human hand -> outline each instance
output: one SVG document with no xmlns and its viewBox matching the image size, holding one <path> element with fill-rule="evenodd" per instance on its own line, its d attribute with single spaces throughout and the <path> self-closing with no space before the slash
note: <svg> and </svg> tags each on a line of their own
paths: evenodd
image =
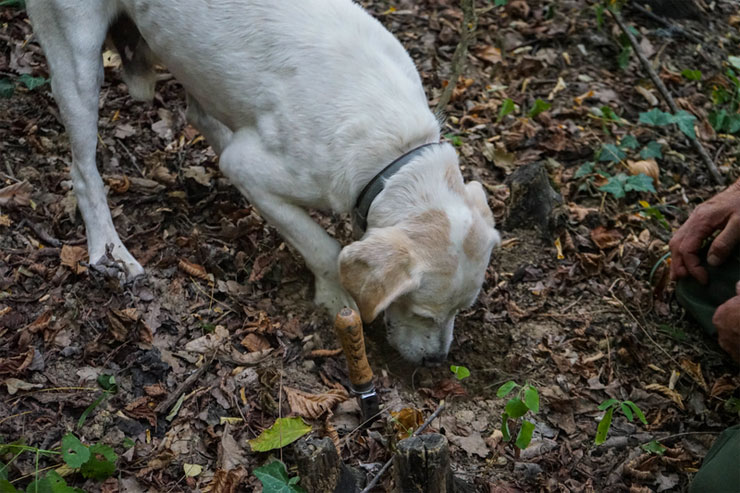
<svg viewBox="0 0 740 493">
<path fill-rule="evenodd" d="M 698 254 L 703 242 L 719 229 L 723 230 L 713 241 L 708 252 L 707 261 L 712 267 L 721 265 L 740 242 L 740 179 L 725 190 L 696 208 L 689 218 L 674 235 L 669 244 L 671 251 L 671 279 L 676 279 L 690 275 L 703 284 L 707 284 L 708 278 L 706 270 L 701 266 L 701 261 Z"/>
<path fill-rule="evenodd" d="M 740 363 L 740 281 L 736 286 L 737 296 L 731 298 L 723 304 L 719 306 L 715 313 L 712 321 L 718 331 L 718 339 L 719 345 L 733 357 L 736 361 Z"/>
</svg>

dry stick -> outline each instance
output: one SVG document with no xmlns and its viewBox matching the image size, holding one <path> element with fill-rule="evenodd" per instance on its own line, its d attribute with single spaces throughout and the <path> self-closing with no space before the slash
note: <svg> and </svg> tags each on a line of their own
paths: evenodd
<svg viewBox="0 0 740 493">
<path fill-rule="evenodd" d="M 181 385 L 162 402 L 156 406 L 155 411 L 158 414 L 168 410 L 180 397 L 184 393 L 203 375 L 209 366 L 213 358 L 206 360 L 200 368 L 186 379 Z"/>
<path fill-rule="evenodd" d="M 461 6 L 463 13 L 463 18 L 460 29 L 460 40 L 452 57 L 451 64 L 451 74 L 447 85 L 440 96 L 439 100 L 435 109 L 436 114 L 441 114 L 449 102 L 458 80 L 464 68 L 469 46 L 472 42 L 475 35 L 477 24 L 477 14 L 475 10 L 474 0 L 461 0 Z"/>
<path fill-rule="evenodd" d="M 443 399 L 437 408 L 423 424 L 409 436 L 409 438 L 413 437 L 425 430 L 431 423 L 441 412 L 445 406 L 445 401 Z M 387 469 L 389 469 L 393 461 L 393 457 L 387 461 L 376 475 L 366 487 L 360 493 L 367 493 L 371 491 L 371 489 L 375 487 Z"/>
<path fill-rule="evenodd" d="M 618 12 L 607 9 L 607 10 L 623 32 L 627 37 L 641 63 L 655 85 L 675 115 L 679 110 L 670 93 L 649 62 L 642 52 L 636 39 L 626 25 Z M 712 159 L 697 137 L 687 136 L 696 150 L 702 158 L 712 177 L 717 184 L 723 185 L 724 181 Z"/>
</svg>

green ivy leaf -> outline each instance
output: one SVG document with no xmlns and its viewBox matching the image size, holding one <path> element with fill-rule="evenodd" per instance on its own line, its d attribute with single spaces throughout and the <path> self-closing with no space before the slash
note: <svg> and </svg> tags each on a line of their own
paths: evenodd
<svg viewBox="0 0 740 493">
<path fill-rule="evenodd" d="M 507 413 L 503 413 L 502 416 L 502 420 L 501 431 L 503 436 L 503 440 L 508 442 L 511 438 L 510 432 L 509 430 L 508 421 L 509 417 Z"/>
<path fill-rule="evenodd" d="M 15 90 L 15 86 L 10 80 L 6 78 L 2 78 L 0 81 L 0 98 L 9 98 L 13 95 Z"/>
<path fill-rule="evenodd" d="M 687 79 L 693 81 L 700 81 L 702 78 L 702 74 L 700 70 L 696 70 L 686 69 L 681 72 L 682 76 Z"/>
<path fill-rule="evenodd" d="M 8 478 L 7 465 L 1 461 L 0 462 L 0 480 L 7 480 Z"/>
<path fill-rule="evenodd" d="M 529 421 L 523 420 L 515 444 L 519 449 L 526 449 L 531 441 L 535 425 Z"/>
<path fill-rule="evenodd" d="M 595 439 L 595 444 L 599 445 L 605 442 L 609 429 L 611 425 L 614 407 L 609 407 L 604 416 L 600 422 L 597 428 L 597 433 Z"/>
<path fill-rule="evenodd" d="M 507 402 L 505 407 L 505 411 L 512 419 L 516 419 L 526 414 L 529 408 L 527 406 L 521 399 L 517 398 L 513 398 Z"/>
<path fill-rule="evenodd" d="M 574 176 L 575 179 L 588 175 L 592 173 L 594 168 L 594 163 L 592 162 L 587 162 L 582 165 L 579 168 L 576 172 Z"/>
<path fill-rule="evenodd" d="M 24 74 L 18 77 L 18 82 L 22 83 L 25 86 L 32 91 L 48 83 L 50 81 L 43 77 L 33 77 L 28 74 Z"/>
<path fill-rule="evenodd" d="M 527 385 L 525 389 L 524 401 L 528 409 L 535 413 L 539 413 L 539 397 L 537 389 L 531 385 Z"/>
<path fill-rule="evenodd" d="M 79 469 L 84 477 L 99 480 L 101 481 L 113 475 L 116 466 L 117 456 L 111 447 L 101 444 L 95 444 L 90 447 L 90 459 Z"/>
<path fill-rule="evenodd" d="M 629 405 L 632 409 L 634 413 L 644 425 L 648 424 L 644 414 L 643 413 L 640 409 L 634 402 L 630 401 L 624 401 L 625 404 Z"/>
<path fill-rule="evenodd" d="M 23 0 L 4 0 L 0 1 L 0 7 L 13 7 L 21 9 L 25 8 L 25 1 Z"/>
<path fill-rule="evenodd" d="M 647 452 L 657 455 L 663 455 L 667 448 L 655 440 L 653 440 L 641 446 L 641 448 Z"/>
<path fill-rule="evenodd" d="M 639 122 L 651 125 L 658 126 L 664 126 L 675 122 L 672 114 L 664 112 L 656 108 L 654 108 L 647 112 L 643 112 L 639 114 Z"/>
<path fill-rule="evenodd" d="M 501 121 L 507 115 L 514 111 L 515 107 L 514 101 L 510 98 L 508 98 L 503 101 L 498 114 L 497 123 Z"/>
<path fill-rule="evenodd" d="M 603 117 L 604 118 L 609 121 L 615 122 L 619 122 L 620 118 L 616 115 L 611 107 L 604 105 L 599 109 Z"/>
<path fill-rule="evenodd" d="M 102 374 L 97 377 L 97 382 L 100 387 L 106 391 L 113 393 L 117 393 L 118 389 L 115 378 L 113 375 Z"/>
<path fill-rule="evenodd" d="M 625 192 L 635 191 L 640 192 L 651 192 L 655 193 L 656 191 L 653 184 L 653 178 L 648 176 L 643 173 L 639 173 L 639 174 L 628 177 L 624 184 L 624 188 Z"/>
<path fill-rule="evenodd" d="M 518 387 L 518 386 L 515 381 L 509 381 L 501 385 L 497 391 L 497 397 L 502 398 L 509 394 L 514 388 Z"/>
<path fill-rule="evenodd" d="M 623 173 L 619 173 L 621 174 L 609 178 L 609 180 L 606 184 L 599 187 L 598 190 L 612 194 L 616 198 L 623 198 L 625 195 L 624 185 L 623 185 L 626 180 L 626 175 Z"/>
<path fill-rule="evenodd" d="M 620 405 L 622 411 L 629 421 L 632 422 L 633 420 L 633 414 L 631 409 L 630 406 L 623 402 Z"/>
<path fill-rule="evenodd" d="M 673 116 L 675 122 L 683 133 L 692 139 L 696 139 L 696 135 L 694 127 L 694 124 L 697 118 L 686 110 L 681 110 Z"/>
<path fill-rule="evenodd" d="M 550 109 L 552 105 L 549 103 L 538 98 L 535 101 L 533 106 L 528 113 L 528 115 L 531 119 L 535 117 L 541 113 Z"/>
<path fill-rule="evenodd" d="M 642 159 L 661 158 L 663 157 L 662 152 L 662 145 L 655 141 L 650 141 L 640 152 L 640 156 Z"/>
<path fill-rule="evenodd" d="M 281 448 L 293 442 L 311 431 L 311 426 L 306 424 L 301 417 L 293 417 L 289 418 L 278 418 L 270 428 L 266 429 L 256 438 L 248 441 L 253 450 L 262 452 Z"/>
<path fill-rule="evenodd" d="M 599 154 L 599 161 L 619 162 L 625 158 L 626 154 L 614 144 L 604 144 Z"/>
<path fill-rule="evenodd" d="M 612 406 L 618 402 L 618 400 L 613 398 L 612 398 L 605 401 L 598 406 L 598 410 L 602 411 Z"/>
<path fill-rule="evenodd" d="M 263 488 L 263 493 L 305 493 L 304 489 L 296 485 L 298 478 L 289 478 L 285 465 L 280 460 L 276 460 L 268 464 L 253 470 L 253 474 L 262 482 Z"/>
<path fill-rule="evenodd" d="M 455 375 L 458 380 L 462 380 L 470 376 L 470 371 L 464 366 L 460 366 L 452 365 L 451 364 L 450 369 Z"/>
<path fill-rule="evenodd" d="M 495 0 L 494 2 L 494 6 L 498 7 L 507 5 L 508 1 L 509 0 Z"/>
<path fill-rule="evenodd" d="M 727 133 L 732 134 L 738 133 L 740 130 L 740 114 L 736 113 L 728 116 L 728 120 L 726 125 L 727 127 Z"/>
<path fill-rule="evenodd" d="M 623 148 L 634 150 L 638 148 L 639 147 L 639 143 L 635 137 L 631 135 L 626 135 L 620 142 L 620 146 Z"/>
<path fill-rule="evenodd" d="M 80 440 L 71 433 L 68 433 L 63 436 L 61 443 L 61 453 L 64 461 L 70 468 L 79 468 L 90 459 L 91 453 L 90 449 L 79 441 Z"/>
<path fill-rule="evenodd" d="M 728 59 L 729 63 L 734 67 L 738 69 L 740 69 L 740 56 L 729 56 Z"/>
</svg>

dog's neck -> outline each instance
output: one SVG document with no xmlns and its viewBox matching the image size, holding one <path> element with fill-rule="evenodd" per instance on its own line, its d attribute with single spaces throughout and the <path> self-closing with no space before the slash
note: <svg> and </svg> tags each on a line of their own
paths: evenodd
<svg viewBox="0 0 740 493">
<path fill-rule="evenodd" d="M 455 208 L 459 202 L 463 201 L 464 185 L 459 169 L 456 151 L 448 142 L 422 148 L 416 159 L 413 159 L 385 181 L 385 186 L 372 203 L 367 215 L 367 228 L 392 226 L 398 223 L 399 219 L 420 214 L 427 210 Z"/>
<path fill-rule="evenodd" d="M 359 230 L 364 232 L 367 228 L 367 216 L 372 203 L 383 190 L 385 186 L 385 182 L 406 165 L 412 161 L 427 147 L 439 144 L 436 143 L 426 143 L 413 148 L 393 161 L 384 168 L 369 181 L 361 191 L 354 208 L 352 214 L 355 225 Z"/>
</svg>

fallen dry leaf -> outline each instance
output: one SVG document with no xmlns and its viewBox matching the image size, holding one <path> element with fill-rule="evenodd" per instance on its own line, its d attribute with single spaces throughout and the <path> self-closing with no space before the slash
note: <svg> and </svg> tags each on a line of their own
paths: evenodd
<svg viewBox="0 0 740 493">
<path fill-rule="evenodd" d="M 209 493 L 234 493 L 241 491 L 240 486 L 243 479 L 246 475 L 246 471 L 241 467 L 229 470 L 217 469 L 210 484 L 210 488 Z"/>
<path fill-rule="evenodd" d="M 255 333 L 249 333 L 242 339 L 241 344 L 251 352 L 260 351 L 270 348 L 271 346 L 268 340 L 263 336 L 259 334 Z"/>
<path fill-rule="evenodd" d="M 130 417 L 136 419 L 146 419 L 152 427 L 155 427 L 157 423 L 157 417 L 154 404 L 149 398 L 148 396 L 142 396 L 130 403 L 125 407 L 123 412 Z"/>
<path fill-rule="evenodd" d="M 5 358 L 0 358 L 0 375 L 15 375 L 25 370 L 31 363 L 33 359 L 35 351 L 33 347 L 29 347 L 25 353 L 17 354 L 17 355 Z"/>
<path fill-rule="evenodd" d="M 673 401 L 681 410 L 686 410 L 681 396 L 678 392 L 667 387 L 663 385 L 655 383 L 657 384 L 651 384 L 646 386 L 644 390 L 649 390 L 656 391 L 661 393 Z"/>
<path fill-rule="evenodd" d="M 474 431 L 465 437 L 455 435 L 449 432 L 447 436 L 450 442 L 462 448 L 466 452 L 468 456 L 475 454 L 485 459 L 489 455 L 490 450 L 479 432 Z"/>
<path fill-rule="evenodd" d="M 591 231 L 590 235 L 592 240 L 597 247 L 602 250 L 609 249 L 618 246 L 623 237 L 621 233 L 614 229 L 608 230 L 602 226 L 598 226 Z"/>
<path fill-rule="evenodd" d="M 200 353 L 209 353 L 223 348 L 225 341 L 228 341 L 229 333 L 227 329 L 221 325 L 217 325 L 212 333 L 204 335 L 189 342 L 185 345 L 185 350 Z"/>
<path fill-rule="evenodd" d="M 79 263 L 87 259 L 87 251 L 85 247 L 77 246 L 63 245 L 60 252 L 60 256 L 61 264 L 70 268 L 74 274 L 79 274 L 83 273 L 88 269 Z"/>
<path fill-rule="evenodd" d="M 398 439 L 401 439 L 409 437 L 413 431 L 420 427 L 424 421 L 422 413 L 418 410 L 414 408 L 404 408 L 397 412 L 391 412 L 393 426 L 396 430 Z"/>
<path fill-rule="evenodd" d="M 27 206 L 30 204 L 30 200 L 32 188 L 30 183 L 23 181 L 0 189 L 0 206 L 4 206 L 8 207 L 15 206 Z"/>
<path fill-rule="evenodd" d="M 686 372 L 705 392 L 710 392 L 707 384 L 702 373 L 700 363 L 695 363 L 685 358 L 680 361 L 680 365 Z"/>
<path fill-rule="evenodd" d="M 209 281 L 210 277 L 204 267 L 198 264 L 192 263 L 184 259 L 181 259 L 178 264 L 179 268 L 186 273 L 191 276 L 205 281 Z"/>
<path fill-rule="evenodd" d="M 632 161 L 628 160 L 627 163 L 631 174 L 636 175 L 642 173 L 652 178 L 653 180 L 653 184 L 657 187 L 659 184 L 660 169 L 655 159 L 647 159 L 649 160 Z"/>
<path fill-rule="evenodd" d="M 8 394 L 14 395 L 20 390 L 29 390 L 37 388 L 41 388 L 44 386 L 41 384 L 36 384 L 30 383 L 14 378 L 8 378 L 4 383 L 7 387 Z"/>
<path fill-rule="evenodd" d="M 350 398 L 346 390 L 337 388 L 333 389 L 321 394 L 314 394 L 285 386 L 283 389 L 286 395 L 291 411 L 296 414 L 309 419 L 317 419 L 322 415 L 333 408 L 336 404 Z"/>
</svg>

